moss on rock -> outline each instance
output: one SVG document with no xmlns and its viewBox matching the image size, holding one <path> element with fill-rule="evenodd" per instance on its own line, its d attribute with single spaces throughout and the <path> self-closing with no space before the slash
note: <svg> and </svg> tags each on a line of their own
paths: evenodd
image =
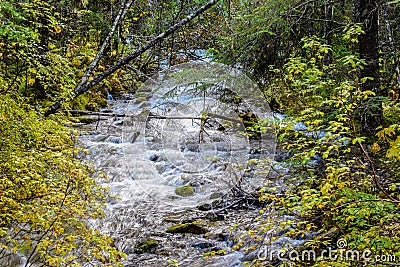
<svg viewBox="0 0 400 267">
<path fill-rule="evenodd" d="M 155 250 L 159 245 L 158 241 L 150 238 L 140 242 L 136 245 L 135 252 L 139 254 L 144 253 L 153 253 Z"/>
<path fill-rule="evenodd" d="M 185 197 L 194 195 L 195 191 L 194 193 L 194 188 L 192 186 L 188 185 L 184 186 L 182 186 L 175 189 L 175 193 L 178 195 Z"/>
<path fill-rule="evenodd" d="M 204 234 L 208 232 L 209 231 L 198 222 L 192 222 L 190 223 L 177 224 L 175 225 L 170 227 L 165 231 L 168 233 L 185 233 L 200 234 Z"/>
</svg>

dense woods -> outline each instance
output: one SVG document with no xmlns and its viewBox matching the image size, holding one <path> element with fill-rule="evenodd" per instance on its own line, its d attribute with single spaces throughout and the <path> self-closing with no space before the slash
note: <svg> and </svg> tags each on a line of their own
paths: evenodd
<svg viewBox="0 0 400 267">
<path fill-rule="evenodd" d="M 327 0 L 289 1 L 285 0 L 157 1 L 136 0 L 96 1 L 90 0 L 68 1 L 16 0 L 0 2 L 0 261 L 10 265 L 16 253 L 27 255 L 27 266 L 85 266 L 122 266 L 123 253 L 116 249 L 111 238 L 91 228 L 89 221 L 101 217 L 107 198 L 111 197 L 107 189 L 95 183 L 95 170 L 79 160 L 79 153 L 85 153 L 76 143 L 77 133 L 66 126 L 75 120 L 72 114 L 48 109 L 58 103 L 57 109 L 98 111 L 107 104 L 107 91 L 120 98 L 126 93 L 134 93 L 147 78 L 163 68 L 198 59 L 198 50 L 205 50 L 213 61 L 241 68 L 259 86 L 273 111 L 288 115 L 286 120 L 276 122 L 279 151 L 286 155 L 283 160 L 292 171 L 283 188 L 285 194 L 278 194 L 267 186 L 258 193 L 261 202 L 269 203 L 260 212 L 261 227 L 244 229 L 243 240 L 232 248 L 243 251 L 255 250 L 267 242 L 263 237 L 268 230 L 278 227 L 288 236 L 302 236 L 308 240 L 301 247 L 321 252 L 328 247 L 335 247 L 337 239 L 346 239 L 348 249 L 360 251 L 370 250 L 374 254 L 395 255 L 400 261 L 400 62 L 400 1 L 344 0 Z M 312 262 L 294 261 L 295 266 L 384 266 L 383 262 L 349 261 L 326 257 Z M 288 262 L 255 259 L 244 264 L 251 266 L 287 266 Z M 278 225 L 263 214 L 268 208 L 291 218 Z M 197 11 L 200 12 L 142 50 L 157 36 Z M 305 123 L 306 131 L 295 130 L 295 123 Z M 248 247 L 249 237 L 259 245 Z M 128 56 L 124 64 L 117 63 Z"/>
</svg>

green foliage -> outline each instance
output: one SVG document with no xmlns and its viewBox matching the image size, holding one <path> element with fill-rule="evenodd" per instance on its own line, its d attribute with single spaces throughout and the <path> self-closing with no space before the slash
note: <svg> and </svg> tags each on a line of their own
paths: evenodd
<svg viewBox="0 0 400 267">
<path fill-rule="evenodd" d="M 279 1 L 233 1 L 232 13 L 227 30 L 218 36 L 218 43 L 219 49 L 213 49 L 212 51 L 215 55 L 217 59 L 225 63 L 232 64 L 239 63 L 249 70 L 255 77 L 263 77 L 267 74 L 269 65 L 276 64 L 282 60 L 282 54 L 277 52 L 278 47 L 282 51 L 291 46 L 293 41 L 296 42 L 296 38 L 287 38 L 290 34 L 290 28 L 286 19 L 279 15 L 285 13 L 290 7 L 292 1 L 281 0 Z M 285 42 L 280 41 L 284 38 Z"/>
<path fill-rule="evenodd" d="M 13 2 L 8 1 L 6 2 L 0 2 L 0 20 L 4 22 L 0 27 L 0 34 L 3 38 L 12 43 L 16 43 L 17 42 L 26 46 L 29 41 L 33 41 L 38 40 L 39 36 L 32 28 L 27 28 L 22 25 L 26 20 L 25 15 L 18 12 L 16 6 L 12 4 Z M 8 19 L 13 17 L 13 20 Z"/>
<path fill-rule="evenodd" d="M 5 259 L 14 252 L 24 254 L 27 258 L 48 266 L 81 266 L 90 261 L 97 262 L 96 266 L 105 266 L 116 265 L 124 255 L 112 247 L 112 239 L 90 228 L 87 221 L 102 216 L 105 200 L 109 195 L 106 189 L 96 184 L 95 180 L 89 176 L 91 169 L 76 158 L 77 154 L 83 152 L 74 146 L 75 133 L 66 131 L 60 121 L 39 118 L 31 106 L 23 104 L 24 99 L 9 95 L 2 95 L 0 99 L 0 159 L 0 261 Z"/>
<path fill-rule="evenodd" d="M 398 149 L 397 124 L 381 130 L 378 134 L 381 146 L 376 143 L 372 145 L 366 144 L 367 136 L 362 136 L 357 114 L 362 112 L 365 101 L 376 96 L 372 91 L 361 91 L 360 86 L 364 81 L 358 79 L 357 74 L 365 63 L 350 53 L 340 58 L 334 58 L 332 63 L 327 66 L 323 64 L 324 55 L 332 48 L 323 44 L 317 38 L 304 38 L 303 42 L 304 56 L 291 57 L 281 70 L 273 70 L 277 78 L 271 87 L 275 96 L 279 97 L 291 118 L 280 123 L 278 138 L 285 150 L 293 151 L 294 155 L 285 163 L 297 170 L 287 178 L 287 184 L 281 189 L 286 193 L 281 197 L 268 187 L 263 191 L 262 201 L 273 201 L 271 208 L 280 214 L 291 215 L 293 219 L 281 221 L 277 228 L 277 220 L 265 218 L 259 229 L 250 233 L 259 242 L 267 242 L 259 237 L 272 229 L 285 230 L 286 236 L 297 238 L 309 238 L 297 251 L 313 249 L 320 256 L 322 250 L 336 247 L 336 240 L 343 237 L 347 242 L 347 249 L 360 251 L 371 250 L 374 255 L 400 255 L 399 214 L 400 196 L 396 190 L 399 183 L 398 168 L 400 161 Z M 293 261 L 294 266 L 358 266 L 359 261 L 351 262 L 339 258 L 334 260 L 325 257 L 316 261 Z M 295 130 L 296 123 L 303 123 L 305 130 Z M 380 152 L 383 158 L 374 158 L 372 154 Z M 256 260 L 252 264 L 263 266 L 263 262 Z M 345 42 L 353 42 L 348 38 Z M 391 179 L 384 179 L 393 175 Z"/>
</svg>

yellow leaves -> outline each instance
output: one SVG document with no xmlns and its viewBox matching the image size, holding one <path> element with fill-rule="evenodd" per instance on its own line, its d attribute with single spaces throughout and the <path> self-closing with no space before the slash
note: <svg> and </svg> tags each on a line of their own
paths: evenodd
<svg viewBox="0 0 400 267">
<path fill-rule="evenodd" d="M 387 150 L 386 156 L 389 158 L 395 158 L 400 159 L 400 136 L 397 136 L 396 140 L 392 142 L 390 142 L 391 147 Z"/>
<path fill-rule="evenodd" d="M 105 66 L 101 64 L 98 65 L 98 70 L 101 71 L 105 71 Z"/>
<path fill-rule="evenodd" d="M 249 230 L 248 233 L 251 237 L 255 237 L 257 233 L 257 232 L 253 230 Z"/>
<path fill-rule="evenodd" d="M 133 21 L 137 21 L 142 17 L 148 13 L 149 12 L 142 12 L 137 16 L 132 18 Z"/>
<path fill-rule="evenodd" d="M 376 134 L 377 135 L 379 139 L 387 141 L 388 139 L 389 141 L 389 137 L 391 137 L 395 134 L 395 130 L 393 126 L 389 127 L 383 129 Z"/>
<path fill-rule="evenodd" d="M 58 26 L 54 26 L 54 32 L 58 34 L 59 33 L 61 32 L 61 27 L 57 25 Z"/>
<path fill-rule="evenodd" d="M 374 154 L 380 151 L 381 150 L 380 146 L 376 143 L 373 143 L 371 146 L 370 152 L 373 154 Z"/>
<path fill-rule="evenodd" d="M 391 158 L 395 158 L 400 159 L 400 135 L 396 137 L 397 138 L 393 140 L 393 138 L 396 133 L 396 129 L 398 129 L 400 125 L 396 124 L 394 124 L 389 127 L 385 128 L 381 130 L 376 134 L 380 140 L 384 141 L 389 142 L 390 146 L 388 150 L 386 152 L 386 157 Z M 374 143 L 371 149 L 371 153 L 372 152 L 372 148 L 374 148 Z M 379 148 L 378 152 L 380 150 L 380 146 Z M 377 148 L 376 145 L 375 148 Z"/>
<path fill-rule="evenodd" d="M 348 216 L 346 219 L 346 223 L 348 223 L 352 221 L 356 218 L 355 216 L 351 215 L 352 216 Z"/>
<path fill-rule="evenodd" d="M 0 176 L 0 234 L 4 239 L 13 244 L 10 249 L 16 252 L 22 252 L 30 249 L 32 239 L 43 234 L 44 238 L 37 243 L 37 253 L 48 266 L 64 266 L 66 262 L 71 261 L 74 267 L 74 259 L 69 256 L 72 251 L 77 248 L 87 251 L 88 260 L 93 259 L 93 248 L 98 245 L 109 257 L 109 262 L 116 262 L 124 255 L 111 247 L 111 240 L 97 232 L 92 232 L 86 222 L 101 214 L 103 204 L 108 195 L 104 189 L 88 176 L 88 169 L 73 157 L 75 149 L 70 141 L 70 133 L 60 124 L 50 119 L 38 118 L 35 112 L 26 111 L 27 106 L 7 95 L 1 95 L 0 100 L 0 112 L 2 132 L 8 137 L 0 148 L 0 173 L 8 173 Z M 6 244 L 0 242 L 0 249 L 6 248 Z M 16 225 L 12 228 L 3 227 L 8 225 Z M 82 219 L 83 214 L 87 220 Z M 25 227 L 22 232 L 21 226 Z"/>
<path fill-rule="evenodd" d="M 316 228 L 316 227 L 313 223 L 310 223 L 306 224 L 306 230 L 309 231 L 310 231 Z"/>
<path fill-rule="evenodd" d="M 81 69 L 77 75 L 78 79 L 79 78 L 83 77 L 84 73 L 83 69 L 82 71 Z"/>
<path fill-rule="evenodd" d="M 332 190 L 334 187 L 335 186 L 329 183 L 325 183 L 322 187 L 321 189 L 321 193 L 324 195 L 326 195 L 330 194 Z"/>
<path fill-rule="evenodd" d="M 79 59 L 75 58 L 76 59 L 73 59 L 71 63 L 72 63 L 72 66 L 77 67 L 79 67 L 82 63 Z"/>
<path fill-rule="evenodd" d="M 28 81 L 28 85 L 31 86 L 35 83 L 35 79 L 33 78 L 29 78 Z"/>
<path fill-rule="evenodd" d="M 364 142 L 366 138 L 364 137 L 357 137 L 352 140 L 352 144 L 356 144 L 356 143 L 360 144 Z"/>
</svg>

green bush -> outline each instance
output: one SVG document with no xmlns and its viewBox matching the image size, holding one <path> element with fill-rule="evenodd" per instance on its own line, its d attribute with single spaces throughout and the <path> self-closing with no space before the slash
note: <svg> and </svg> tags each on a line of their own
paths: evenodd
<svg viewBox="0 0 400 267">
<path fill-rule="evenodd" d="M 25 254 L 29 260 L 33 259 L 46 266 L 81 266 L 85 263 L 93 260 L 97 262 L 96 266 L 111 265 L 118 265 L 123 255 L 113 247 L 111 238 L 92 229 L 88 224 L 88 220 L 102 217 L 105 200 L 109 195 L 106 189 L 97 184 L 90 175 L 91 169 L 80 161 L 76 156 L 81 151 L 74 145 L 75 133 L 63 127 L 63 122 L 53 118 L 46 119 L 39 117 L 32 106 L 23 104 L 27 100 L 13 95 L 1 95 L 0 100 L 0 235 L 0 261 L 13 253 Z"/>
</svg>

